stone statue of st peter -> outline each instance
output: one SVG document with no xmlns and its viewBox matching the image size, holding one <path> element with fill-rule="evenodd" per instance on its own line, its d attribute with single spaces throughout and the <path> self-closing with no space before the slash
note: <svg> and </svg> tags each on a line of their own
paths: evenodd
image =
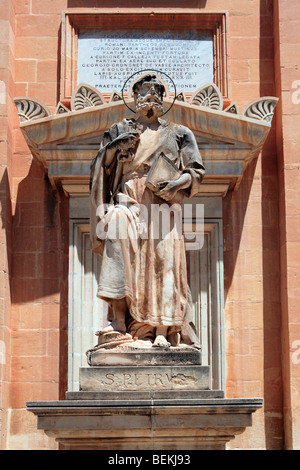
<svg viewBox="0 0 300 470">
<path fill-rule="evenodd" d="M 192 197 L 197 194 L 205 172 L 201 157 L 194 135 L 187 127 L 169 122 L 161 118 L 164 112 L 163 107 L 164 85 L 156 75 L 149 74 L 137 80 L 132 88 L 136 107 L 136 119 L 125 119 L 121 122 L 113 125 L 105 134 L 99 152 L 91 167 L 91 234 L 92 250 L 103 256 L 97 296 L 109 303 L 110 307 L 108 319 L 111 323 L 102 332 L 116 332 L 129 335 L 135 340 L 150 341 L 154 347 L 163 347 L 189 345 L 199 348 L 199 343 L 191 317 L 191 299 L 187 279 L 184 239 L 177 234 L 175 224 L 171 222 L 168 236 L 153 237 L 152 228 L 154 215 L 162 205 L 181 207 L 184 197 Z M 155 192 L 145 184 L 149 172 L 157 156 L 163 153 L 178 170 L 178 177 L 160 184 Z"/>
</svg>

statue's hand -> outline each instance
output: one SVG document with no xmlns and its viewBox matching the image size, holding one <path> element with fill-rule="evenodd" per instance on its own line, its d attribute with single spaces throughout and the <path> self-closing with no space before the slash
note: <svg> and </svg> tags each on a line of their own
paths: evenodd
<svg viewBox="0 0 300 470">
<path fill-rule="evenodd" d="M 133 132 L 129 132 L 121 134 L 115 139 L 107 145 L 106 150 L 105 163 L 106 167 L 110 167 L 115 158 L 118 158 L 120 162 L 130 161 L 134 158 L 134 154 L 133 150 L 138 140 L 139 140 L 140 132 L 136 131 L 131 131 Z"/>
<path fill-rule="evenodd" d="M 119 150 L 126 150 L 134 148 L 139 138 L 139 132 L 134 132 L 134 131 L 130 133 L 124 133 L 120 135 L 109 144 L 110 149 Z"/>
<path fill-rule="evenodd" d="M 158 196 L 162 198 L 167 201 L 171 201 L 175 196 L 178 190 L 180 189 L 176 181 L 171 181 L 173 182 L 163 182 L 158 185 L 163 188 L 161 189 L 155 193 Z"/>
<path fill-rule="evenodd" d="M 175 197 L 177 192 L 182 189 L 189 187 L 191 183 L 191 175 L 188 173 L 183 173 L 177 180 L 169 182 L 168 181 L 160 183 L 159 187 L 163 187 L 157 193 L 156 191 L 156 195 L 162 198 L 167 201 L 171 201 Z"/>
</svg>

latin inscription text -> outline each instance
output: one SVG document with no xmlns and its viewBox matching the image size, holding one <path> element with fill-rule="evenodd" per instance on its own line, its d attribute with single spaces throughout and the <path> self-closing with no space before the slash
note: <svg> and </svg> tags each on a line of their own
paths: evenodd
<svg viewBox="0 0 300 470">
<path fill-rule="evenodd" d="M 213 42 L 211 34 L 207 31 L 198 32 L 192 31 L 185 32 L 131 31 L 106 31 L 91 30 L 87 31 L 80 31 L 78 46 L 78 83 L 87 83 L 104 92 L 121 91 L 126 80 L 135 72 L 150 68 L 167 73 L 175 83 L 178 92 L 183 91 L 189 92 L 194 91 L 202 85 L 213 82 Z M 170 92 L 174 91 L 172 83 L 166 76 L 162 76 L 170 88 Z"/>
</svg>

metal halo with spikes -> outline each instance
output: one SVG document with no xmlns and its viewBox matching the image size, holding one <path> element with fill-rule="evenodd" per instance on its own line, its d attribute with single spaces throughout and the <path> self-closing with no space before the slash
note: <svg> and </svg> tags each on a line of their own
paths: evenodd
<svg viewBox="0 0 300 470">
<path fill-rule="evenodd" d="M 163 81 L 159 75 L 159 74 L 163 74 L 167 76 L 171 81 L 174 87 L 174 97 L 173 101 L 171 105 L 162 115 L 163 116 L 164 115 L 171 109 L 175 102 L 176 98 L 176 86 L 174 82 L 171 77 L 164 72 L 153 69 L 143 69 L 131 75 L 125 82 L 122 88 L 122 98 L 125 105 L 128 109 L 134 113 L 136 113 L 136 111 L 129 107 L 125 101 L 124 94 L 124 89 L 129 80 L 135 75 L 140 74 L 142 74 L 140 78 L 139 75 L 136 81 L 144 76 L 143 72 L 151 72 L 157 74 L 160 80 L 166 88 L 168 91 L 168 88 L 164 81 Z M 132 84 L 130 88 L 131 90 L 132 88 Z"/>
</svg>

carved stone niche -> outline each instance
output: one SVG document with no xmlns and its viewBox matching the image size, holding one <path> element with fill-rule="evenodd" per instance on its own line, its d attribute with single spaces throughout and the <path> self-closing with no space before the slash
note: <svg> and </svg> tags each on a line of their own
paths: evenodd
<svg viewBox="0 0 300 470">
<path fill-rule="evenodd" d="M 269 133 L 277 98 L 265 97 L 248 104 L 240 115 L 234 102 L 223 111 L 223 96 L 215 84 L 211 83 L 198 89 L 188 100 L 181 91 L 175 100 L 168 93 L 163 105 L 170 109 L 166 117 L 191 129 L 195 136 L 207 171 L 196 201 L 205 205 L 204 236 L 204 248 L 200 251 L 194 250 L 190 242 L 186 243 L 191 288 L 194 301 L 194 319 L 202 345 L 202 365 L 210 369 L 209 390 L 145 391 L 141 394 L 126 391 L 114 402 L 107 392 L 78 392 L 80 371 L 87 363 L 85 352 L 90 347 L 96 330 L 102 327 L 106 305 L 95 296 L 100 259 L 89 250 L 89 219 L 88 206 L 90 165 L 97 152 L 104 132 L 114 123 L 133 116 L 124 104 L 118 90 L 107 102 L 100 92 L 87 84 L 78 84 L 71 98 L 71 110 L 59 102 L 53 116 L 38 100 L 20 97 L 15 100 L 20 118 L 20 128 L 34 157 L 42 163 L 54 188 L 62 188 L 70 198 L 69 212 L 70 236 L 69 265 L 69 370 L 67 399 L 59 402 L 32 402 L 27 404 L 28 409 L 38 416 L 38 426 L 69 449 L 146 449 L 224 449 L 227 442 L 251 424 L 251 414 L 262 405 L 262 399 L 243 399 L 231 400 L 224 398 L 225 384 L 222 237 L 222 197 L 237 188 L 249 163 L 257 157 Z M 192 231 L 194 220 L 184 227 L 185 237 Z M 134 107 L 133 98 L 128 98 L 127 105 Z M 178 419 L 183 425 L 178 430 Z"/>
<path fill-rule="evenodd" d="M 70 198 L 70 224 L 69 317 L 70 323 L 69 390 L 75 390 L 78 386 L 78 368 L 86 363 L 85 351 L 89 348 L 93 339 L 93 332 L 102 326 L 97 319 L 105 317 L 105 304 L 97 300 L 95 293 L 99 260 L 95 260 L 89 251 L 89 207 L 88 202 L 90 165 L 98 150 L 103 134 L 113 123 L 121 121 L 125 117 L 132 118 L 132 114 L 124 104 L 120 92 L 115 91 L 108 102 L 98 90 L 82 82 L 75 89 L 71 98 L 71 110 L 59 102 L 53 117 L 43 104 L 31 98 L 16 98 L 15 102 L 20 116 L 20 127 L 34 157 L 42 162 L 53 186 L 62 189 Z M 269 133 L 274 109 L 278 100 L 272 97 L 261 98 L 248 104 L 240 115 L 234 102 L 223 111 L 223 99 L 219 89 L 213 82 L 201 87 L 187 100 L 181 91 L 176 100 L 167 93 L 164 102 L 166 109 L 174 102 L 166 117 L 171 121 L 185 125 L 194 132 L 207 171 L 198 198 L 205 203 L 205 246 L 201 253 L 194 251 L 187 242 L 187 256 L 191 274 L 191 287 L 194 292 L 194 309 L 195 321 L 203 345 L 207 345 L 202 352 L 207 364 L 212 366 L 212 388 L 224 389 L 224 370 L 223 331 L 213 331 L 212 325 L 223 325 L 222 303 L 223 293 L 222 262 L 222 199 L 228 192 L 237 188 L 247 166 L 259 153 Z M 81 305 L 85 306 L 89 319 L 85 325 L 81 324 Z M 209 268 L 208 260 L 216 259 L 213 269 Z M 74 300 L 80 291 L 86 297 Z M 133 99 L 129 98 L 127 104 L 133 109 Z M 207 266 L 199 277 L 200 265 Z M 208 345 L 214 349 L 214 354 L 208 349 Z M 205 326 L 206 308 L 208 321 Z M 210 293 L 210 299 L 203 292 Z M 207 249 L 207 261 L 204 260 Z M 219 302 L 214 304 L 216 296 Z M 77 286 L 79 278 L 81 285 Z"/>
</svg>

